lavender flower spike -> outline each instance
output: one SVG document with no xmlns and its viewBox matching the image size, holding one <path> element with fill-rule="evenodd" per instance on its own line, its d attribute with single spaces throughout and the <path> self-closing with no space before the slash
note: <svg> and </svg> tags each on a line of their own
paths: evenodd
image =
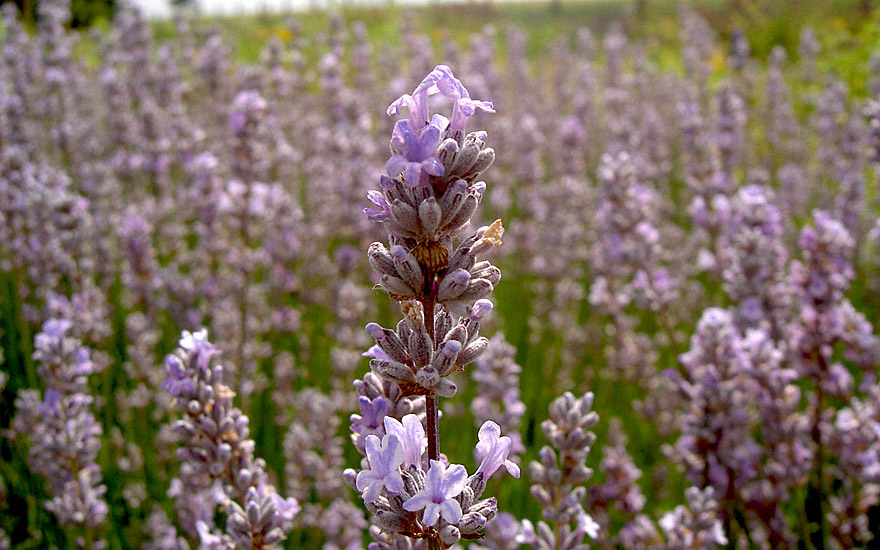
<svg viewBox="0 0 880 550">
<path fill-rule="evenodd" d="M 462 465 L 450 465 L 448 469 L 441 461 L 431 460 L 430 468 L 427 474 L 424 488 L 402 504 L 407 511 L 416 511 L 424 509 L 423 518 L 424 525 L 434 526 L 440 517 L 451 524 L 456 524 L 462 517 L 461 505 L 455 498 L 464 490 L 468 474 Z"/>
<path fill-rule="evenodd" d="M 487 480 L 503 465 L 511 476 L 520 478 L 520 467 L 508 458 L 512 445 L 512 440 L 506 436 L 501 436 L 500 426 L 489 419 L 481 427 L 478 434 L 479 441 L 476 446 L 476 455 L 482 459 L 477 472 L 483 474 Z"/>
<path fill-rule="evenodd" d="M 378 436 L 371 435 L 366 438 L 365 448 L 371 469 L 359 472 L 356 479 L 357 490 L 363 491 L 363 497 L 365 502 L 375 501 L 384 487 L 390 494 L 396 494 L 403 490 L 404 484 L 398 467 L 404 462 L 404 452 L 399 440 L 393 435 L 387 435 L 382 438 L 381 445 Z"/>
<path fill-rule="evenodd" d="M 361 463 L 372 469 L 356 474 L 351 469 L 346 478 L 362 491 L 376 529 L 425 542 L 429 550 L 444 550 L 464 539 L 482 538 L 486 524 L 497 514 L 498 506 L 494 498 L 479 500 L 485 488 L 485 477 L 507 462 L 512 440 L 500 437 L 500 428 L 487 427 L 479 456 L 485 458 L 479 474 L 468 479 L 465 467 L 440 461 L 439 397 L 453 397 L 459 388 L 449 378 L 477 359 L 488 346 L 488 339 L 479 335 L 480 322 L 493 308 L 488 298 L 501 278 L 501 270 L 479 257 L 502 242 L 503 227 L 500 222 L 463 234 L 485 193 L 487 184 L 475 179 L 495 161 L 495 151 L 486 147 L 486 131 L 463 134 L 464 124 L 477 108 L 493 110 L 491 103 L 474 101 L 447 67 L 440 65 L 427 76 L 411 94 L 402 96 L 387 109 L 391 116 L 407 107 L 410 117 L 396 122 L 391 141 L 392 154 L 377 190 L 368 197 L 378 208 L 365 210 L 370 220 L 380 223 L 388 230 L 388 246 L 378 241 L 371 244 L 367 254 L 370 266 L 379 275 L 379 286 L 399 304 L 404 317 L 393 331 L 371 322 L 364 329 L 377 344 L 368 351 L 371 371 L 357 385 L 367 403 L 375 406 L 375 399 L 385 399 L 391 406 L 381 414 L 353 416 L 352 430 L 364 433 L 369 452 L 375 453 L 383 429 L 389 447 L 380 456 Z M 429 113 L 429 97 L 436 93 L 453 100 L 453 125 L 444 116 Z M 404 486 L 395 497 L 397 481 L 402 478 Z M 387 550 L 383 536 L 382 543 L 373 550 Z M 399 444 L 399 457 L 389 446 Z"/>
</svg>

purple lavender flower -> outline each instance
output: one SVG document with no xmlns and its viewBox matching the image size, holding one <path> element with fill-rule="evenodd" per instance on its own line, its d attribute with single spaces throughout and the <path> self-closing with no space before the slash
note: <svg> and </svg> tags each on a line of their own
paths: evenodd
<svg viewBox="0 0 880 550">
<path fill-rule="evenodd" d="M 188 353 L 189 361 L 184 363 L 175 355 L 168 355 L 165 362 L 165 369 L 168 377 L 160 386 L 176 398 L 189 399 L 194 397 L 196 390 L 195 381 L 197 377 L 208 372 L 213 357 L 220 353 L 207 339 L 207 331 L 203 329 L 194 333 L 183 331 L 179 343 L 180 349 Z"/>
<path fill-rule="evenodd" d="M 359 399 L 360 415 L 354 414 L 350 416 L 351 424 L 351 430 L 357 436 L 356 443 L 359 450 L 362 449 L 366 438 L 370 435 L 378 436 L 380 437 L 385 435 L 383 428 L 383 420 L 389 412 L 390 406 L 388 400 L 383 397 L 377 397 L 372 400 L 362 395 Z"/>
<path fill-rule="evenodd" d="M 404 509 L 412 512 L 424 509 L 423 516 L 423 522 L 428 526 L 434 526 L 440 517 L 451 524 L 458 523 L 462 516 L 461 504 L 455 499 L 464 489 L 467 479 L 467 473 L 464 466 L 455 464 L 448 467 L 440 461 L 431 460 L 425 483 L 425 487 L 412 497 L 403 503 Z"/>
<path fill-rule="evenodd" d="M 387 434 L 396 436 L 403 446 L 406 466 L 414 466 L 421 468 L 422 461 L 421 458 L 428 445 L 426 434 L 422 423 L 416 415 L 412 414 L 407 414 L 400 421 L 390 416 L 385 416 L 384 421 L 385 430 Z"/>
<path fill-rule="evenodd" d="M 714 499 L 714 492 L 712 488 L 701 490 L 695 487 L 691 487 L 686 490 L 687 506 L 681 505 L 663 516 L 658 523 L 668 539 L 668 548 L 713 550 L 719 545 L 727 544 L 727 538 L 718 517 L 718 503 Z"/>
<path fill-rule="evenodd" d="M 511 450 L 512 442 L 508 436 L 501 436 L 501 428 L 494 422 L 488 419 L 480 429 L 478 436 L 479 441 L 476 446 L 476 455 L 482 461 L 476 473 L 482 473 L 486 479 L 490 477 L 503 465 L 511 476 L 519 479 L 520 473 L 519 466 L 507 458 Z"/>
<path fill-rule="evenodd" d="M 47 386 L 42 402 L 38 390 L 22 390 L 16 400 L 17 413 L 14 423 L 14 429 L 20 433 L 28 433 L 30 438 L 29 461 L 33 471 L 46 478 L 51 499 L 45 505 L 58 519 L 62 525 L 101 544 L 96 528 L 102 524 L 109 510 L 104 498 L 106 487 L 101 484 L 101 469 L 96 462 L 101 446 L 102 427 L 92 412 L 95 400 L 88 392 L 87 376 L 96 370 L 87 348 L 81 346 L 79 341 L 66 334 L 74 326 L 70 321 L 52 319 L 43 324 L 43 330 L 35 337 L 33 357 L 39 362 L 38 371 Z"/>
<path fill-rule="evenodd" d="M 371 469 L 358 472 L 356 483 L 358 490 L 363 492 L 363 497 L 365 502 L 375 501 L 383 488 L 391 494 L 397 494 L 404 489 L 403 480 L 400 473 L 399 468 L 405 459 L 404 450 L 396 435 L 385 435 L 380 442 L 379 438 L 373 434 L 366 437 L 365 448 L 366 453 Z"/>
<path fill-rule="evenodd" d="M 478 108 L 491 113 L 495 112 L 492 102 L 471 99 L 467 90 L 446 65 L 438 65 L 432 72 L 428 74 L 416 88 L 411 95 L 407 94 L 402 95 L 388 107 L 387 114 L 391 116 L 398 115 L 404 106 L 409 110 L 413 130 L 420 131 L 428 124 L 429 119 L 428 96 L 438 93 L 454 100 L 452 120 L 449 124 L 449 130 L 459 130 L 463 132 L 468 120 Z"/>
<path fill-rule="evenodd" d="M 178 408 L 183 409 L 183 417 L 172 424 L 172 429 L 184 438 L 184 444 L 176 453 L 181 462 L 179 478 L 172 483 L 179 513 L 190 536 L 198 535 L 205 545 L 226 548 L 228 543 L 237 548 L 252 547 L 248 541 L 263 540 L 263 548 L 270 548 L 280 543 L 292 525 L 288 519 L 297 507 L 296 500 L 278 499 L 271 495 L 276 491 L 267 481 L 264 461 L 254 456 L 254 441 L 249 438 L 250 419 L 231 404 L 235 394 L 224 382 L 224 367 L 212 358 L 219 353 L 207 339 L 207 332 L 203 330 L 194 333 L 184 331 L 180 340 L 180 347 L 165 360 L 170 383 L 162 384 L 176 399 Z M 211 527 L 215 507 L 222 504 L 227 508 L 227 534 L 221 536 Z M 182 383 L 188 377 L 192 383 Z"/>
<path fill-rule="evenodd" d="M 379 222 L 387 220 L 391 216 L 388 203 L 383 194 L 376 190 L 368 190 L 367 195 L 368 199 L 379 207 L 377 209 L 371 208 L 364 208 L 363 211 L 367 216 L 369 220 Z"/>
<path fill-rule="evenodd" d="M 444 176 L 444 166 L 436 155 L 437 148 L 440 143 L 442 128 L 436 124 L 442 123 L 440 115 L 435 115 L 434 120 L 419 135 L 412 128 L 409 120 L 400 120 L 395 123 L 390 146 L 399 153 L 391 156 L 386 165 L 386 171 L 392 177 L 397 177 L 402 174 L 407 185 L 412 188 L 429 186 L 428 176 Z M 370 200 L 377 204 L 377 200 L 371 197 Z"/>
</svg>

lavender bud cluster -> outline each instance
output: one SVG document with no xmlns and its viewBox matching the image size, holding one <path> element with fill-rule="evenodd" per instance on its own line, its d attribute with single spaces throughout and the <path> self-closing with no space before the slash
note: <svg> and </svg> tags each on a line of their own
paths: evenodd
<svg viewBox="0 0 880 550">
<path fill-rule="evenodd" d="M 88 377 L 97 371 L 96 364 L 91 361 L 89 349 L 81 345 L 80 341 L 68 335 L 74 323 L 65 319 L 52 319 L 44 323 L 42 331 L 35 337 L 33 358 L 39 363 L 38 372 L 47 385 L 42 400 L 38 390 L 22 390 L 16 401 L 17 413 L 13 428 L 20 434 L 27 434 L 30 440 L 29 461 L 32 469 L 47 479 L 51 500 L 45 505 L 67 529 L 76 529 L 83 544 L 95 548 L 104 548 L 105 542 L 98 537 L 98 530 L 108 514 L 108 507 L 104 499 L 106 488 L 101 482 L 101 469 L 96 462 L 101 446 L 102 426 L 96 421 L 93 411 L 96 399 L 89 394 Z"/>
<path fill-rule="evenodd" d="M 263 460 L 254 456 L 254 441 L 249 438 L 249 419 L 231 404 L 235 394 L 224 382 L 224 367 L 213 359 L 221 352 L 208 341 L 206 330 L 193 333 L 183 331 L 178 349 L 166 358 L 165 369 L 168 376 L 162 385 L 174 398 L 183 417 L 171 426 L 184 439 L 184 446 L 178 449 L 177 455 L 180 460 L 180 477 L 173 483 L 177 506 L 184 528 L 190 535 L 197 534 L 203 545 L 215 548 L 242 550 L 256 548 L 273 548 L 283 541 L 300 506 L 294 498 L 282 498 L 268 481 Z M 213 517 L 218 504 L 227 514 L 226 533 L 220 533 L 214 528 Z"/>
<path fill-rule="evenodd" d="M 589 430 L 598 423 L 599 417 L 592 409 L 593 393 L 587 393 L 577 399 L 569 391 L 553 401 L 549 409 L 549 418 L 542 423 L 540 427 L 551 444 L 542 448 L 540 452 L 540 461 L 534 461 L 529 466 L 529 476 L 532 482 L 531 493 L 542 508 L 542 515 L 546 521 L 538 521 L 536 528 L 526 519 L 523 523 L 525 541 L 538 550 L 564 549 L 569 550 L 585 550 L 589 547 L 583 542 L 586 534 L 597 539 L 599 526 L 583 508 L 583 503 L 587 496 L 587 490 L 582 484 L 592 476 L 592 470 L 586 466 L 585 460 L 596 438 L 595 434 Z"/>
</svg>

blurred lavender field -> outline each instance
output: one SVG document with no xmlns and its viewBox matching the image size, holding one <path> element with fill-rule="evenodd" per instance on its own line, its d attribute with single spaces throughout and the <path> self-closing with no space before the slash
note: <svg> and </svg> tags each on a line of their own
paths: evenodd
<svg viewBox="0 0 880 550">
<path fill-rule="evenodd" d="M 362 0 L 339 2 L 331 0 L 198 0 L 191 6 L 198 10 L 201 14 L 213 16 L 231 16 L 260 13 L 289 13 L 310 10 L 346 7 L 384 7 L 388 4 L 387 0 Z M 149 18 L 168 18 L 174 14 L 174 4 L 169 0 L 135 0 L 132 4 L 139 9 Z M 427 0 L 407 0 L 403 2 L 394 2 L 399 5 L 415 6 L 429 4 Z M 451 3 L 448 0 L 443 3 Z"/>
<path fill-rule="evenodd" d="M 70 0 L 42 0 L 36 28 L 27 28 L 10 4 L 3 5 L 0 102 L 0 548 L 431 550 L 455 547 L 514 550 L 781 548 L 813 550 L 875 547 L 880 525 L 880 192 L 880 11 L 869 2 L 817 2 L 796 13 L 792 3 L 567 3 L 556 6 L 468 6 L 211 19 L 182 17 L 152 24 L 134 8 L 122 8 L 108 27 L 76 32 L 68 29 Z M 439 400 L 439 443 L 431 440 Z"/>
</svg>

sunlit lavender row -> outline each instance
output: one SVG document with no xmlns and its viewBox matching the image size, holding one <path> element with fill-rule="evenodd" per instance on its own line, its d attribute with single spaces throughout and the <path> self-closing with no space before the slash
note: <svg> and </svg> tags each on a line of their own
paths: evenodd
<svg viewBox="0 0 880 550">
<path fill-rule="evenodd" d="M 777 46 L 765 60 L 753 55 L 743 32 L 724 41 L 697 11 L 682 5 L 674 63 L 660 57 L 654 45 L 628 38 L 620 25 L 562 35 L 535 54 L 526 29 L 487 27 L 462 45 L 405 16 L 397 43 L 377 42 L 364 24 L 330 16 L 321 33 L 308 33 L 292 18 L 252 64 L 235 55 L 236 39 L 215 26 L 180 17 L 173 36 L 158 41 L 141 13 L 123 6 L 109 29 L 82 33 L 68 30 L 70 0 L 43 0 L 36 29 L 27 29 L 11 4 L 3 4 L 0 89 L 0 549 L 53 548 L 175 550 L 315 549 L 330 550 L 488 550 L 842 549 L 870 547 L 880 528 L 880 345 L 876 332 L 880 295 L 880 51 L 860 68 L 825 73 L 818 34 L 806 27 L 794 53 Z M 852 70 L 866 76 L 866 94 L 850 88 Z"/>
</svg>

